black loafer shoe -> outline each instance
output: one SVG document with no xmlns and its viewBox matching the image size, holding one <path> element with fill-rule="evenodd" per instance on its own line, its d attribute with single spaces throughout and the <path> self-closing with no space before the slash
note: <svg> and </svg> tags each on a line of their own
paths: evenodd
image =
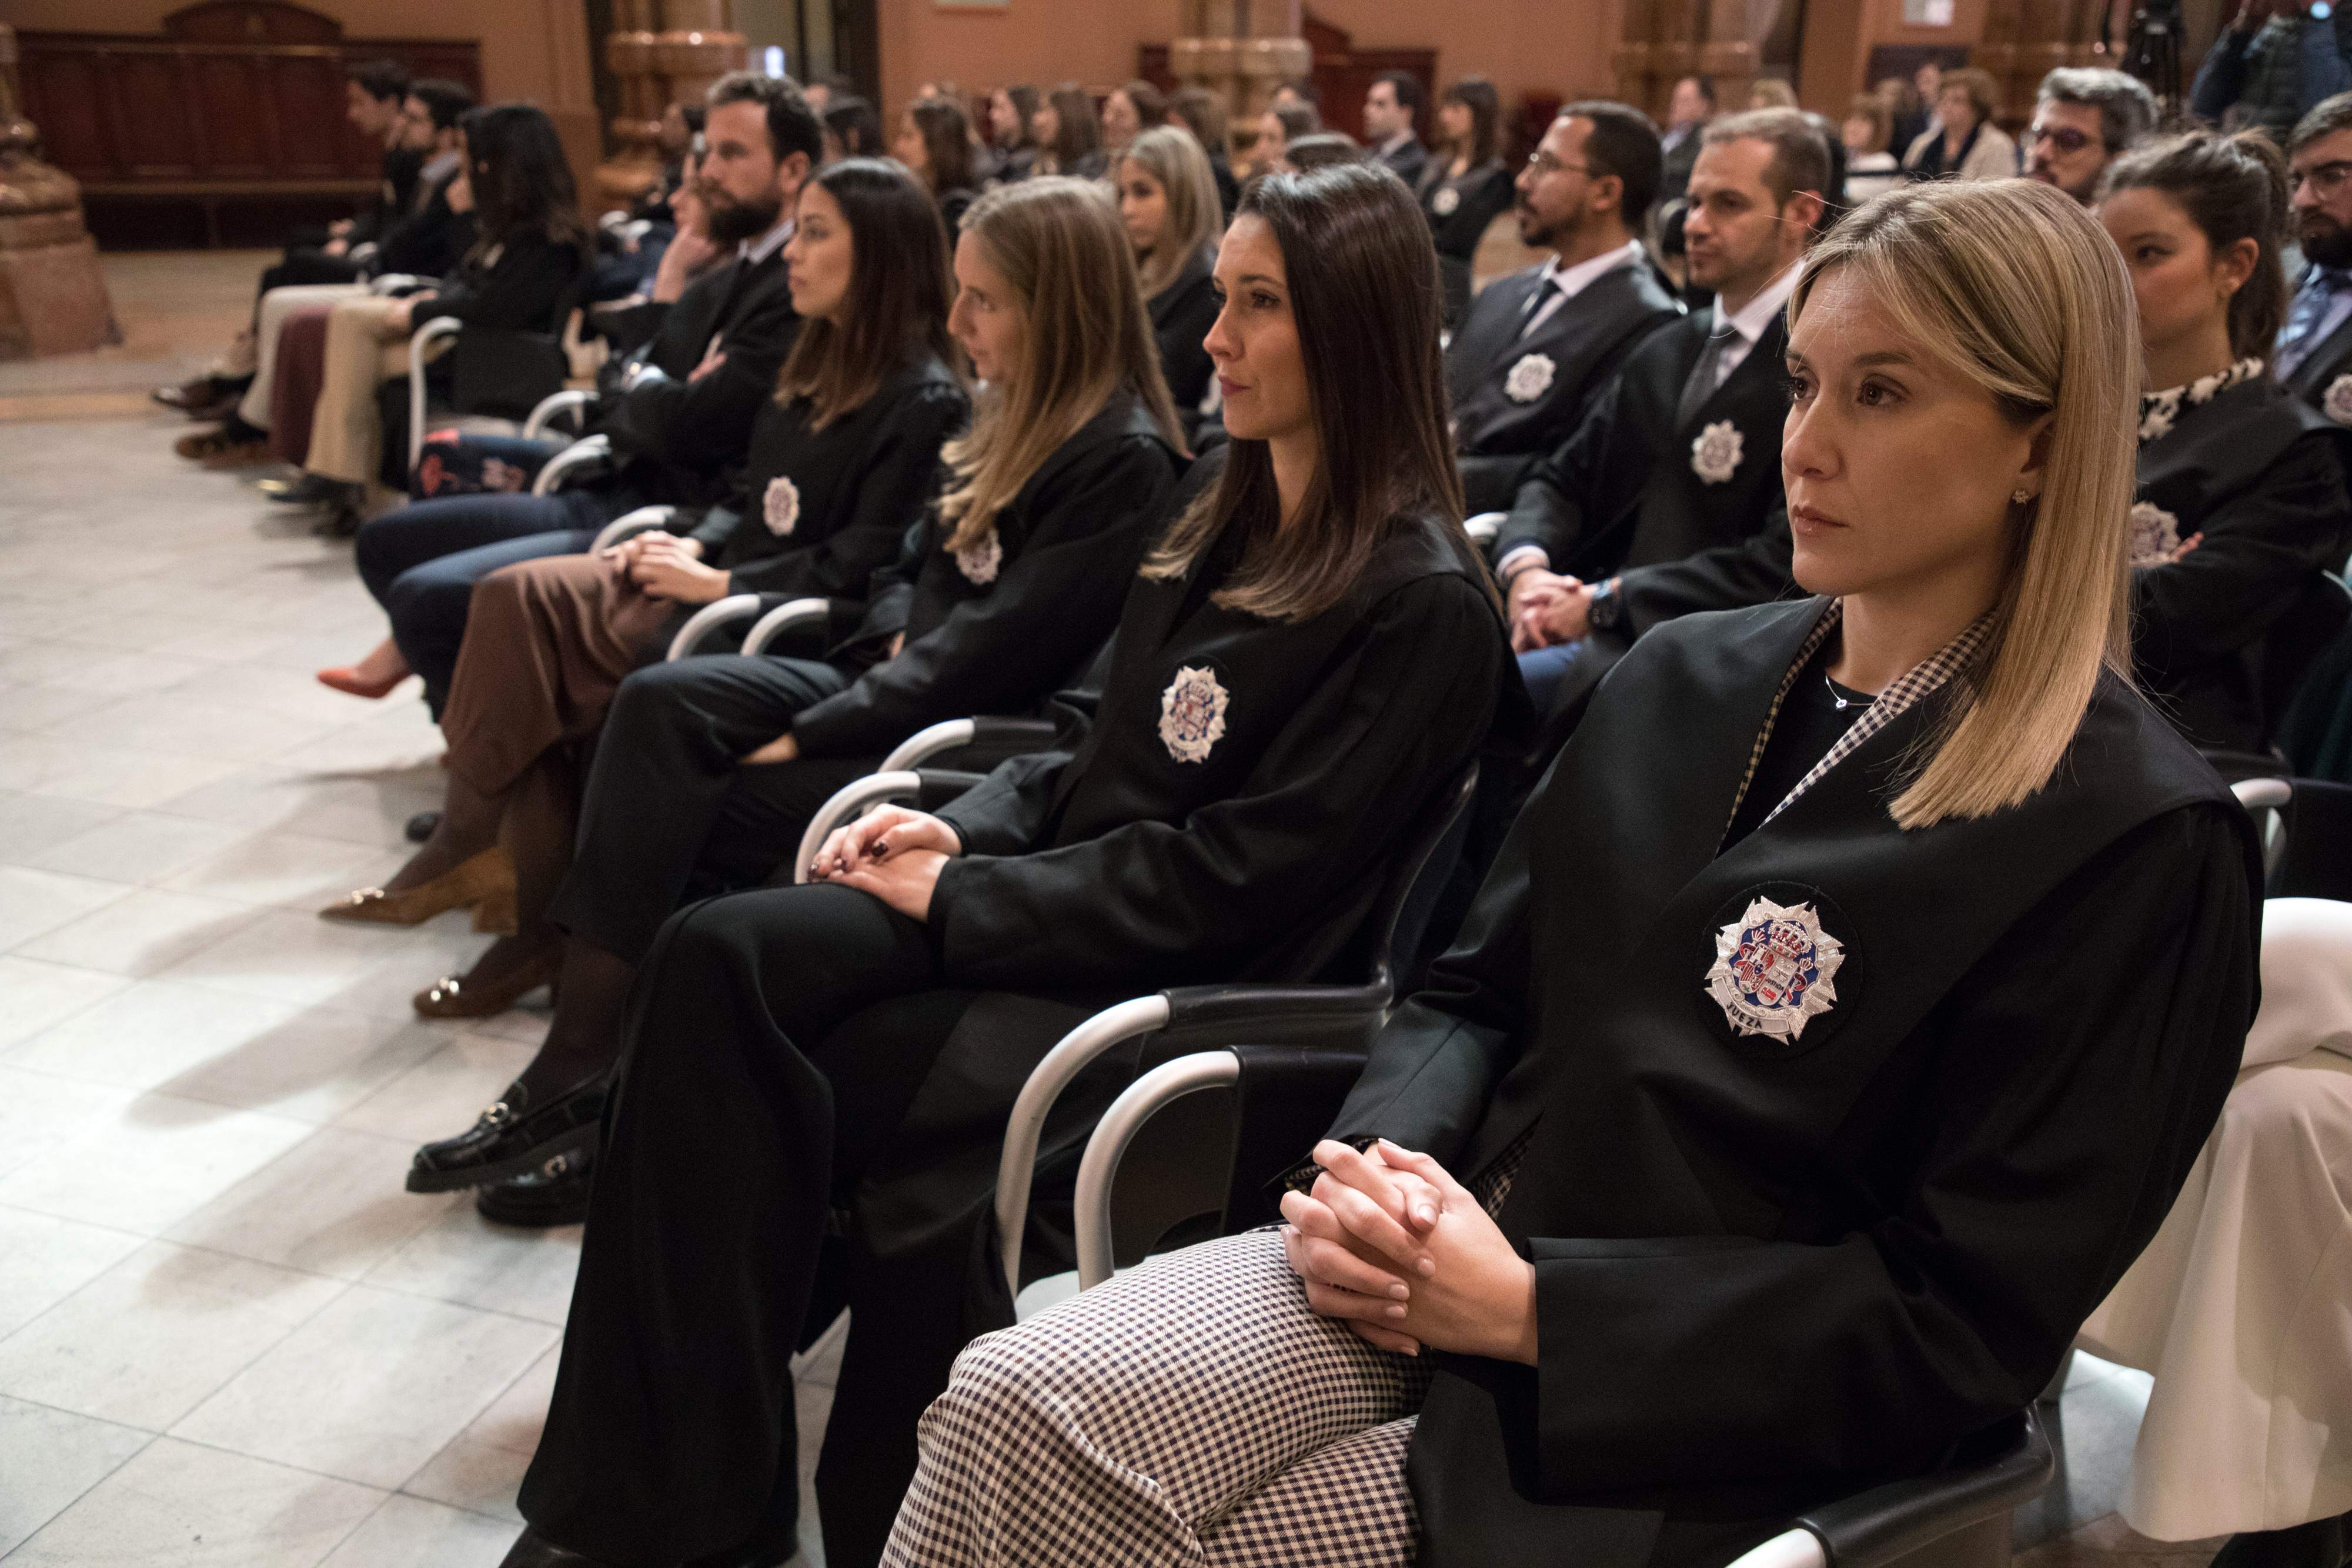
<svg viewBox="0 0 2352 1568">
<path fill-rule="evenodd" d="M 527 1526 L 501 1563 L 500 1568 L 613 1568 L 604 1562 L 555 1544 Z"/>
<path fill-rule="evenodd" d="M 500 1100 L 482 1113 L 474 1126 L 457 1136 L 424 1145 L 416 1152 L 405 1185 L 410 1192 L 426 1193 L 458 1190 L 499 1183 L 544 1166 L 549 1160 L 593 1148 L 608 1096 L 608 1082 L 600 1077 L 534 1107 L 520 1082 L 510 1084 Z"/>
<path fill-rule="evenodd" d="M 417 812 L 407 820 L 404 827 L 404 836 L 411 842 L 421 844 L 431 839 L 440 821 L 442 813 L 436 810 Z"/>
<path fill-rule="evenodd" d="M 544 1228 L 585 1223 L 593 1185 L 593 1149 L 573 1154 L 555 1155 L 537 1169 L 478 1190 L 475 1202 L 478 1212 L 494 1223 L 522 1228 Z"/>
<path fill-rule="evenodd" d="M 306 471 L 291 477 L 263 479 L 256 487 L 272 502 L 291 506 L 319 505 L 344 500 L 348 497 L 350 486 Z"/>
</svg>

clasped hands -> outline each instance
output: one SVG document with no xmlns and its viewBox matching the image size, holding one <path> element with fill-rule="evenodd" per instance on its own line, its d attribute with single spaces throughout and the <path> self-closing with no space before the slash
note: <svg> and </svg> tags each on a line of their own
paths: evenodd
<svg viewBox="0 0 2352 1568">
<path fill-rule="evenodd" d="M 1411 1355 L 1429 1348 L 1534 1365 L 1538 1351 L 1535 1271 L 1517 1252 L 1476 1199 L 1433 1159 L 1381 1139 L 1363 1153 L 1331 1139 L 1317 1145 L 1313 1158 L 1324 1168 L 1308 1193 L 1286 1193 L 1281 1201 L 1285 1258 L 1304 1282 L 1308 1304 L 1317 1313 L 1338 1320 L 1375 1347 Z"/>
<path fill-rule="evenodd" d="M 616 582 L 628 585 L 651 597 L 688 605 L 713 602 L 726 595 L 730 574 L 701 564 L 703 547 L 700 541 L 656 529 L 638 534 L 605 549 L 601 556 Z"/>
<path fill-rule="evenodd" d="M 838 883 L 870 894 L 895 910 L 919 921 L 926 920 L 935 883 L 947 860 L 962 853 L 961 839 L 946 821 L 929 814 L 887 804 L 840 828 L 826 838 L 808 869 L 812 881 Z"/>
<path fill-rule="evenodd" d="M 1510 579 L 1506 598 L 1513 652 L 1523 653 L 1580 640 L 1589 632 L 1589 609 L 1596 588 L 1574 577 L 1557 574 L 1535 566 L 1517 571 Z"/>
</svg>

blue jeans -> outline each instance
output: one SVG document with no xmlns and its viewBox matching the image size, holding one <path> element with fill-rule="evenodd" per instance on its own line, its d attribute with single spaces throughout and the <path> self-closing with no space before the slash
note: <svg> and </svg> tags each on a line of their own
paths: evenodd
<svg viewBox="0 0 2352 1568">
<path fill-rule="evenodd" d="M 1536 715 L 1540 718 L 1551 714 L 1558 703 L 1570 667 L 1584 644 L 1579 640 L 1517 654 L 1519 671 Z"/>
<path fill-rule="evenodd" d="M 363 524 L 355 541 L 356 564 L 370 591 L 389 615 L 393 638 L 411 668 L 424 678 L 426 701 L 438 718 L 463 640 L 473 584 L 492 571 L 524 560 L 584 550 L 603 526 L 630 507 L 630 497 L 609 489 L 580 489 L 541 497 L 524 495 L 460 495 L 412 504 Z"/>
</svg>

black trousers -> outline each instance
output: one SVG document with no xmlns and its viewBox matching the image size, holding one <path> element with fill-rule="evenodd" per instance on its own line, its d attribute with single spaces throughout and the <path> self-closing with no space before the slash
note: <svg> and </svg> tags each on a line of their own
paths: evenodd
<svg viewBox="0 0 2352 1568">
<path fill-rule="evenodd" d="M 1116 996 L 986 994 L 946 985 L 925 928 L 854 889 L 818 885 L 760 890 L 696 904 L 660 927 L 629 1004 L 627 1059 L 603 1149 L 554 1400 L 520 1505 L 537 1531 L 560 1544 L 621 1565 L 777 1562 L 790 1553 L 797 1517 L 797 1437 L 788 1359 L 847 1305 L 852 1325 L 816 1478 L 828 1562 L 847 1568 L 877 1563 L 917 1463 L 916 1424 L 971 1337 L 1012 1322 L 1010 1294 L 994 1265 L 993 1186 L 1004 1121 L 1028 1071 L 1066 1031 Z M 1066 1192 L 1087 1131 L 1135 1071 L 1139 1045 L 1111 1052 L 1064 1093 L 1043 1140 L 1038 1188 L 1052 1197 L 1030 1228 L 1024 1277 L 1066 1266 Z"/>
<path fill-rule="evenodd" d="M 681 903 L 791 876 L 788 864 L 811 818 L 839 788 L 873 771 L 878 757 L 813 758 L 779 765 L 742 768 L 738 759 L 786 732 L 794 715 L 851 685 L 855 674 L 815 660 L 719 655 L 651 665 L 624 680 L 608 712 L 590 775 L 572 866 L 551 909 L 550 918 L 568 932 L 626 960 L 642 962 L 662 924 Z"/>
</svg>

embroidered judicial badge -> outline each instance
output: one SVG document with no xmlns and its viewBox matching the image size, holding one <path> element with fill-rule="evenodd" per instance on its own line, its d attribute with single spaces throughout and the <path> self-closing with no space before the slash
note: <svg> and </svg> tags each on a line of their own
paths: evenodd
<svg viewBox="0 0 2352 1568">
<path fill-rule="evenodd" d="M 2323 401 L 2323 412 L 2332 421 L 2340 424 L 2352 424 L 2352 373 L 2337 377 L 2326 389 Z"/>
<path fill-rule="evenodd" d="M 1460 202 L 1460 193 L 1454 187 L 1448 185 L 1440 188 L 1433 195 L 1432 201 L 1433 211 L 1440 217 L 1451 216 L 1458 208 Z"/>
<path fill-rule="evenodd" d="M 1224 718 L 1230 696 L 1209 667 L 1182 666 L 1161 696 L 1159 733 L 1171 755 L 1180 762 L 1197 763 L 1204 761 L 1225 731 Z"/>
<path fill-rule="evenodd" d="M 1002 547 L 998 532 L 992 527 L 975 545 L 953 550 L 958 569 L 975 585 L 984 585 L 993 581 L 997 577 L 1002 559 Z"/>
<path fill-rule="evenodd" d="M 1727 483 L 1734 475 L 1743 457 L 1744 436 L 1731 421 L 1721 421 L 1706 426 L 1692 444 L 1692 468 L 1705 484 Z"/>
<path fill-rule="evenodd" d="M 1530 353 L 1521 358 L 1508 371 L 1505 386 L 1506 395 L 1516 402 L 1530 402 L 1542 396 L 1551 386 L 1556 373 L 1556 363 L 1550 357 L 1538 353 Z"/>
<path fill-rule="evenodd" d="M 766 526 L 777 537 L 789 537 L 794 528 L 800 508 L 800 496 L 796 486 L 788 476 L 778 476 L 770 482 L 763 496 L 763 514 Z"/>
<path fill-rule="evenodd" d="M 1742 915 L 1720 927 L 1716 939 L 1716 956 L 1705 985 L 1736 1033 L 1798 1040 L 1810 1021 L 1828 1012 L 1837 999 L 1833 980 L 1845 957 L 1842 943 L 1824 930 L 1814 904 L 1807 901 L 1786 906 L 1761 896 L 1750 902 Z"/>
<path fill-rule="evenodd" d="M 2130 534 L 2130 565 L 2143 567 L 2163 564 L 2171 560 L 2180 543 L 2176 515 L 2144 500 L 2133 506 L 2128 516 Z"/>
</svg>

